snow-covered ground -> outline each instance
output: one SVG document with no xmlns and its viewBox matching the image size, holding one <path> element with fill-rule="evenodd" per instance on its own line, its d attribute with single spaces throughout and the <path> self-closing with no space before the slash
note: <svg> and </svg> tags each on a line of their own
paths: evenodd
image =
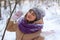
<svg viewBox="0 0 60 40">
<path fill-rule="evenodd" d="M 44 26 L 42 30 L 43 34 L 42 32 L 43 35 L 41 35 L 45 37 L 45 40 L 60 40 L 60 6 L 59 8 L 58 4 L 54 3 L 51 4 L 48 5 L 48 6 L 46 5 L 42 5 L 43 8 L 46 12 L 46 14 L 44 18 Z M 4 20 L 0 20 L 0 40 L 1 40 L 2 34 L 3 36 L 4 29 L 6 26 L 7 19 L 9 18 L 9 9 L 8 7 L 5 11 L 2 6 L 2 15 L 3 13 L 2 18 Z M 12 32 L 6 31 L 5 37 L 4 40 L 16 40 L 16 32 Z M 23 6 L 22 9 L 22 10 L 24 13 L 27 12 L 28 9 L 30 8 L 31 4 L 27 4 L 27 3 L 23 5 L 21 6 Z M 16 11 L 20 10 L 19 5 L 17 5 Z M 49 6 L 50 6 L 51 7 L 47 7 Z M 53 4 L 55 5 L 52 5 Z M 33 8 L 33 5 L 32 6 Z M 12 7 L 13 7 L 13 6 L 12 5 Z M 45 33 L 44 34 L 44 32 L 45 32 Z"/>
</svg>

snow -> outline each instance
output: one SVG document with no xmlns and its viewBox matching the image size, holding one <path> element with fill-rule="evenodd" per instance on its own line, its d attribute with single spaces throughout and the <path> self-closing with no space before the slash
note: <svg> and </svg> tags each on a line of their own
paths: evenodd
<svg viewBox="0 0 60 40">
<path fill-rule="evenodd" d="M 50 7 L 48 7 L 47 5 L 43 5 L 41 6 L 46 11 L 46 14 L 43 20 L 44 20 L 44 26 L 42 30 L 42 33 L 41 33 L 43 37 L 45 37 L 45 40 L 60 40 L 60 9 L 59 7 L 58 4 L 54 3 L 53 4 L 49 4 L 50 5 Z M 6 9 L 5 11 L 2 6 L 2 13 L 3 15 L 2 15 L 2 18 L 4 19 L 0 20 L 0 40 L 1 40 L 1 37 L 2 37 L 4 30 L 6 26 L 7 20 L 9 17 L 10 13 L 9 13 L 9 8 Z M 9 32 L 9 31 L 6 31 L 5 37 L 4 40 L 16 40 L 16 32 Z M 22 5 L 23 7 L 22 7 L 22 10 L 24 13 L 27 12 L 31 5 L 31 4 L 30 5 L 28 3 L 25 3 L 24 5 Z M 19 8 L 18 4 L 17 7 L 15 11 L 17 11 L 21 9 Z M 34 5 L 32 5 L 32 8 Z M 12 6 L 15 5 L 13 4 Z M 54 4 L 54 6 L 53 5 Z M 26 6 L 26 5 L 28 5 Z M 49 8 L 47 9 L 47 8 Z M 33 3 L 34 4 L 34 3 Z"/>
<path fill-rule="evenodd" d="M 60 10 L 58 4 L 54 4 L 54 6 L 51 4 L 53 6 L 49 7 L 47 8 L 49 9 L 45 9 L 46 13 L 45 17 L 44 18 L 44 26 L 42 31 L 45 32 L 43 36 L 45 37 L 45 40 L 60 40 L 60 11 L 59 13 Z M 50 30 L 51 32 L 49 32 Z M 44 7 L 45 7 L 45 6 L 44 5 Z M 52 31 L 53 31 L 54 32 L 52 32 Z"/>
<path fill-rule="evenodd" d="M 12 32 L 6 31 L 6 32 L 4 40 L 12 40 L 16 40 L 16 32 Z M 7 39 L 7 38 L 8 38 L 9 39 Z"/>
</svg>

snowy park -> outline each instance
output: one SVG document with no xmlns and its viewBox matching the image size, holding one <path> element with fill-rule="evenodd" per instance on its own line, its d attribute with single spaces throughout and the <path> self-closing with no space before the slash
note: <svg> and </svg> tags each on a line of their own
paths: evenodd
<svg viewBox="0 0 60 40">
<path fill-rule="evenodd" d="M 17 13 L 18 11 L 22 11 L 24 15 L 30 8 L 34 7 L 36 5 L 37 7 L 40 7 L 43 8 L 45 10 L 45 17 L 43 18 L 43 21 L 44 21 L 44 25 L 42 30 L 41 36 L 43 36 L 44 37 L 44 40 L 60 40 L 60 7 L 57 2 L 49 2 L 46 4 L 46 3 L 42 3 L 42 2 L 38 3 L 38 1 L 37 2 L 36 1 L 34 2 L 34 1 L 33 2 L 30 2 L 30 3 L 27 1 L 24 2 L 24 4 L 22 3 L 21 6 L 18 3 L 14 12 L 14 11 L 12 16 L 13 16 L 13 19 L 10 20 L 15 21 L 15 18 L 18 18 L 13 16 L 15 13 Z M 7 9 L 4 9 L 3 5 L 2 5 L 2 7 L 1 7 L 1 15 L 2 16 L 0 21 L 0 40 L 1 40 L 3 34 L 6 27 L 7 21 L 10 15 L 10 9 L 9 9 L 9 6 L 7 6 Z M 11 32 L 6 30 L 5 36 L 4 36 L 4 40 L 16 40 L 16 32 Z M 11 10 L 13 10 L 15 3 L 11 2 L 13 4 L 11 5 Z M 2 1 L 1 3 L 3 4 L 4 2 Z M 36 2 L 36 3 L 35 2 Z M 8 5 L 8 4 L 7 4 Z"/>
</svg>

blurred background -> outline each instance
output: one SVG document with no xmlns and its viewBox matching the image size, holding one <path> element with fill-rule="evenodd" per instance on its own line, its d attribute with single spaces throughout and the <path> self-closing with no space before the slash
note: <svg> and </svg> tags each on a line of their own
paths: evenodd
<svg viewBox="0 0 60 40">
<path fill-rule="evenodd" d="M 45 40 L 60 40 L 60 0 L 0 0 L 0 40 L 1 40 L 3 33 L 6 27 L 7 21 L 9 18 L 12 12 L 13 11 L 12 20 L 15 21 L 17 20 L 17 17 L 16 16 L 19 15 L 20 11 L 24 12 L 22 14 L 20 14 L 20 16 L 26 13 L 29 9 L 33 7 L 40 7 L 43 8 L 45 10 L 45 16 L 43 20 L 44 20 L 44 26 L 42 30 L 42 33 L 43 35 L 41 35 L 45 37 Z M 16 32 L 9 32 L 9 31 L 6 31 L 5 35 L 4 40 L 16 40 Z M 14 7 L 15 7 L 15 8 Z M 13 10 L 14 10 L 14 11 Z"/>
</svg>

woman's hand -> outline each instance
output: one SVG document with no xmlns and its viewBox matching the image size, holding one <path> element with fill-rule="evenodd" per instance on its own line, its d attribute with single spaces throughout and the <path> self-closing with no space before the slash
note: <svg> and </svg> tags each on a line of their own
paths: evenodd
<svg viewBox="0 0 60 40">
<path fill-rule="evenodd" d="M 43 24 L 43 19 L 41 19 L 39 20 L 34 22 L 34 24 Z"/>
</svg>

